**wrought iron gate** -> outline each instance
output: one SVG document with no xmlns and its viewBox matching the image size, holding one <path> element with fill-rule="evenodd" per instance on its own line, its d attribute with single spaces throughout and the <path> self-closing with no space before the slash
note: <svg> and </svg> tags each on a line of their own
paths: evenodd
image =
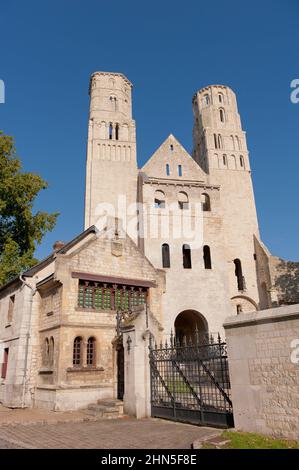
<svg viewBox="0 0 299 470">
<path fill-rule="evenodd" d="M 181 341 L 171 335 L 170 343 L 154 345 L 151 340 L 150 349 L 151 385 L 151 402 L 152 416 L 186 422 L 223 427 L 233 427 L 233 420 L 232 403 L 230 397 L 230 385 L 226 347 L 226 343 L 222 341 L 219 335 L 215 341 L 212 337 L 202 337 L 196 332 L 193 338 L 188 340 L 184 337 Z"/>
</svg>

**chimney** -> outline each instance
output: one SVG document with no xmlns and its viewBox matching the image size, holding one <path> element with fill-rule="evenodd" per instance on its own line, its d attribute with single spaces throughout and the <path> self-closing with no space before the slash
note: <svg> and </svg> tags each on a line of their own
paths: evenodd
<svg viewBox="0 0 299 470">
<path fill-rule="evenodd" d="M 53 248 L 54 252 L 55 252 L 61 249 L 66 244 L 62 241 L 56 241 L 53 246 Z"/>
</svg>

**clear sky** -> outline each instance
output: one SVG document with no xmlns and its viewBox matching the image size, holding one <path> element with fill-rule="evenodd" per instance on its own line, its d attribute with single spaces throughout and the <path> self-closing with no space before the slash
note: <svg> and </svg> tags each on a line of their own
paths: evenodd
<svg viewBox="0 0 299 470">
<path fill-rule="evenodd" d="M 15 137 L 18 153 L 23 162 L 24 170 L 38 172 L 50 185 L 39 197 L 35 209 L 61 212 L 56 228 L 46 236 L 36 253 L 39 258 L 51 252 L 53 241 L 60 239 L 67 241 L 82 231 L 83 221 L 89 75 L 96 70 L 122 72 L 134 83 L 133 112 L 137 126 L 138 160 L 140 167 L 169 134 L 173 133 L 190 153 L 192 148 L 192 115 L 191 100 L 195 91 L 209 84 L 220 83 L 230 86 L 237 94 L 243 127 L 247 131 L 257 208 L 262 238 L 273 254 L 298 261 L 299 235 L 298 195 L 299 149 L 298 140 L 299 104 L 293 104 L 290 99 L 290 82 L 299 76 L 299 0 L 203 1 L 152 0 L 148 1 L 56 0 L 0 0 L 0 77 L 6 84 L 6 103 L 0 105 L 0 129 Z"/>
</svg>

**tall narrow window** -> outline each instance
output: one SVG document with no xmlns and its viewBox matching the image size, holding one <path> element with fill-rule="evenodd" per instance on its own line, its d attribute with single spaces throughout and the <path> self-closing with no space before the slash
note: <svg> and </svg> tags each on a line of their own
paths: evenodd
<svg viewBox="0 0 299 470">
<path fill-rule="evenodd" d="M 182 165 L 178 165 L 178 176 L 181 177 L 182 177 Z"/>
<path fill-rule="evenodd" d="M 219 93 L 218 96 L 219 103 L 223 103 L 223 97 L 222 93 Z"/>
<path fill-rule="evenodd" d="M 222 149 L 222 138 L 220 134 L 218 136 L 218 148 L 221 149 Z"/>
<path fill-rule="evenodd" d="M 243 169 L 244 167 L 244 160 L 243 156 L 240 156 L 240 165 Z"/>
<path fill-rule="evenodd" d="M 168 163 L 166 165 L 166 175 L 169 176 L 170 174 L 170 167 Z"/>
<path fill-rule="evenodd" d="M 170 145 L 170 150 L 173 151 L 174 147 L 173 148 L 173 144 Z"/>
<path fill-rule="evenodd" d="M 205 269 L 212 269 L 211 257 L 210 248 L 210 247 L 206 245 L 203 248 L 203 253 L 204 265 Z"/>
<path fill-rule="evenodd" d="M 55 338 L 51 337 L 49 343 L 49 366 L 52 367 L 53 367 L 54 363 L 54 339 Z"/>
<path fill-rule="evenodd" d="M 183 267 L 186 269 L 190 269 L 192 268 L 191 259 L 191 250 L 189 245 L 188 244 L 184 244 L 182 247 L 183 261 Z"/>
<path fill-rule="evenodd" d="M 155 192 L 155 197 L 154 202 L 155 208 L 165 208 L 165 195 L 163 191 L 159 190 L 158 190 L 156 191 Z"/>
<path fill-rule="evenodd" d="M 74 339 L 73 348 L 73 366 L 75 367 L 79 367 L 81 364 L 82 344 L 82 339 L 81 337 L 77 337 Z"/>
<path fill-rule="evenodd" d="M 2 366 L 1 374 L 1 378 L 5 379 L 7 374 L 8 357 L 9 353 L 9 348 L 5 348 L 4 351 L 3 361 Z"/>
<path fill-rule="evenodd" d="M 111 122 L 109 125 L 109 139 L 112 140 L 113 136 L 113 126 Z"/>
<path fill-rule="evenodd" d="M 210 199 L 209 195 L 205 193 L 204 192 L 201 196 L 202 208 L 203 211 L 209 211 L 211 210 Z"/>
<path fill-rule="evenodd" d="M 7 321 L 10 325 L 11 321 L 12 323 L 13 315 L 15 300 L 15 295 L 11 295 L 9 299 L 9 303 L 8 314 Z"/>
<path fill-rule="evenodd" d="M 87 356 L 86 361 L 87 366 L 95 366 L 96 364 L 96 341 L 94 337 L 90 337 L 88 340 L 87 345 Z"/>
<path fill-rule="evenodd" d="M 115 139 L 118 140 L 119 140 L 119 124 L 117 123 L 115 127 Z"/>
<path fill-rule="evenodd" d="M 205 94 L 204 97 L 205 103 L 207 106 L 210 102 L 210 99 L 208 94 Z"/>
<path fill-rule="evenodd" d="M 226 155 L 223 155 L 223 165 L 226 166 L 227 164 L 227 159 Z"/>
<path fill-rule="evenodd" d="M 170 268 L 170 254 L 169 245 L 165 243 L 165 244 L 162 245 L 162 264 L 163 268 Z"/>
<path fill-rule="evenodd" d="M 49 343 L 49 339 L 47 338 L 45 338 L 43 348 L 43 352 L 42 363 L 45 367 L 49 366 L 49 354 L 50 350 Z"/>
<path fill-rule="evenodd" d="M 225 114 L 223 109 L 222 108 L 219 110 L 219 114 L 220 120 L 221 122 L 225 122 Z"/>
<path fill-rule="evenodd" d="M 232 149 L 235 150 L 235 144 L 234 137 L 232 134 L 230 137 L 231 139 Z"/>
<path fill-rule="evenodd" d="M 235 268 L 235 274 L 237 278 L 237 286 L 239 291 L 243 291 L 245 287 L 244 278 L 243 276 L 241 263 L 240 259 L 236 259 L 234 260 Z"/>
<path fill-rule="evenodd" d="M 214 144 L 216 150 L 218 147 L 218 143 L 216 134 L 214 134 Z"/>
<path fill-rule="evenodd" d="M 189 201 L 187 193 L 180 191 L 178 194 L 178 205 L 180 209 L 184 210 L 189 208 Z"/>
</svg>

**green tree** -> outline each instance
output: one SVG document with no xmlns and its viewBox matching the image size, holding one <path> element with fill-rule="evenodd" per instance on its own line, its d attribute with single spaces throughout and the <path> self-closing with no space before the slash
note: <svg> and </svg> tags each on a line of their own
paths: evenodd
<svg viewBox="0 0 299 470">
<path fill-rule="evenodd" d="M 15 277 L 21 272 L 33 266 L 37 261 L 34 257 L 36 243 L 40 243 L 46 232 L 51 231 L 55 225 L 58 213 L 49 214 L 46 212 L 41 212 L 33 213 L 33 205 L 36 197 L 40 190 L 47 188 L 47 183 L 38 175 L 31 173 L 26 173 L 22 171 L 22 166 L 19 158 L 17 157 L 13 138 L 0 131 L 0 285 L 2 285 Z"/>
</svg>

